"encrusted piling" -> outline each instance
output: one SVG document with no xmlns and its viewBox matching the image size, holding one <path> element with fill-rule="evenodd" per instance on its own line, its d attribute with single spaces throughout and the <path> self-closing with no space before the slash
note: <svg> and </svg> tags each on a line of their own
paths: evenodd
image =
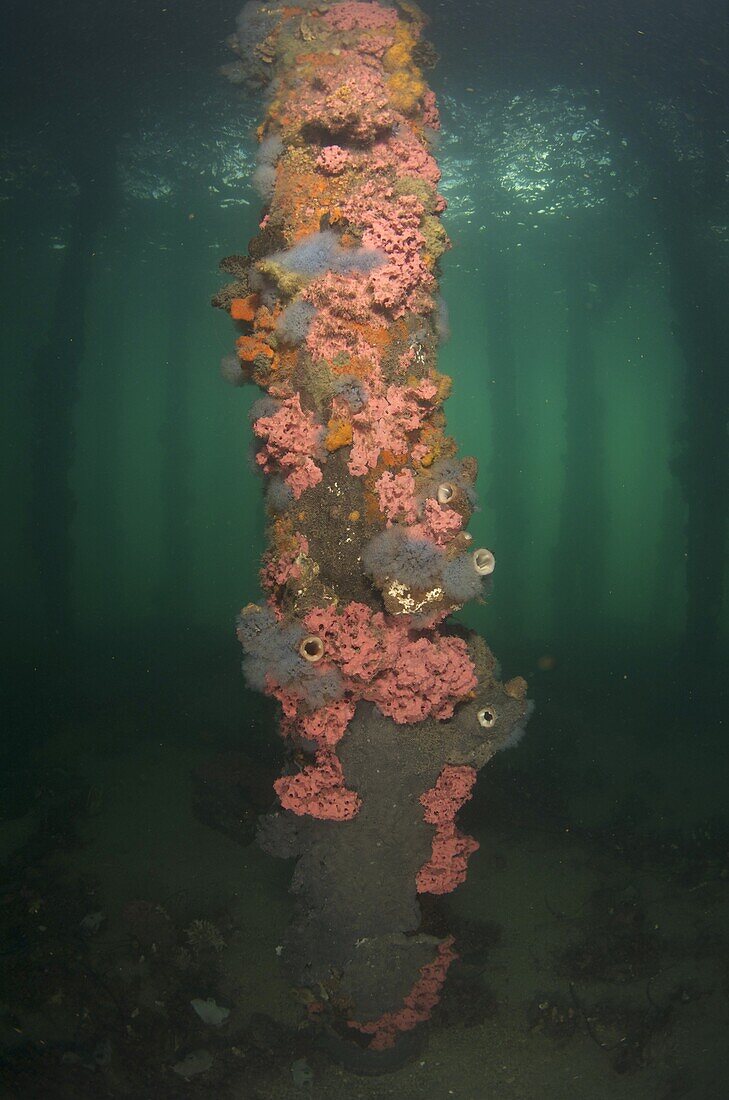
<svg viewBox="0 0 729 1100">
<path fill-rule="evenodd" d="M 236 358 L 225 360 L 225 375 L 234 382 L 251 381 L 265 392 L 251 412 L 257 462 L 265 480 L 269 543 L 260 575 L 266 601 L 244 607 L 237 623 L 248 683 L 278 700 L 288 763 L 275 785 L 279 808 L 260 822 L 259 841 L 270 853 L 298 859 L 292 881 L 297 910 L 281 954 L 293 985 L 311 990 L 309 1013 L 335 1055 L 360 1072 L 383 1072 L 397 1064 L 413 1032 L 432 1012 L 458 945 L 421 933 L 420 893 L 446 894 L 465 879 L 468 858 L 478 845 L 454 824 L 480 769 L 496 751 L 519 738 L 529 712 L 524 680 L 498 681 L 493 656 L 482 638 L 448 620 L 469 599 L 481 599 L 495 563 L 491 551 L 474 546 L 466 527 L 475 506 L 476 460 L 458 457 L 456 443 L 446 435 L 443 405 L 452 381 L 436 367 L 442 308 L 438 296 L 439 261 L 450 245 L 440 218 L 446 207 L 435 157 L 439 121 L 435 98 L 422 73 L 436 58 L 422 34 L 426 19 L 414 2 L 248 3 L 239 15 L 227 77 L 250 88 L 266 87 L 255 181 L 267 205 L 247 257 L 228 256 L 221 266 L 235 278 L 214 299 L 237 324 Z"/>
</svg>

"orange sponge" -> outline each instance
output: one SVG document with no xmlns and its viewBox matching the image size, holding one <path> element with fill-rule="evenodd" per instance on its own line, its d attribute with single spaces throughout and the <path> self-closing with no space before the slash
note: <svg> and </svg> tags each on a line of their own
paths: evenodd
<svg viewBox="0 0 729 1100">
<path fill-rule="evenodd" d="M 245 362 L 251 362 L 259 355 L 263 355 L 270 359 L 274 357 L 274 353 L 270 346 L 257 338 L 249 336 L 241 336 L 236 340 L 237 352 L 240 359 Z"/>
<path fill-rule="evenodd" d="M 231 300 L 230 307 L 231 317 L 237 321 L 252 321 L 254 317 L 258 304 L 258 294 L 253 294 L 243 298 L 235 298 Z"/>
</svg>

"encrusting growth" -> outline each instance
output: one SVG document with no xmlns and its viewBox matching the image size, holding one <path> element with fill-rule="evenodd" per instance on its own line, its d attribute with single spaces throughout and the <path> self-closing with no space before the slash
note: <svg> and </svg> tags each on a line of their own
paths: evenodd
<svg viewBox="0 0 729 1100">
<path fill-rule="evenodd" d="M 247 257 L 229 256 L 221 265 L 234 279 L 213 300 L 237 322 L 238 379 L 227 357 L 225 377 L 255 382 L 266 394 L 251 412 L 257 464 L 267 481 L 268 545 L 261 574 L 266 603 L 244 607 L 237 623 L 248 683 L 280 703 L 280 731 L 289 749 L 286 773 L 274 784 L 281 808 L 260 821 L 259 841 L 270 853 L 298 858 L 292 886 L 298 906 L 281 954 L 294 985 L 312 990 L 309 1012 L 331 1041 L 372 1059 L 386 1058 L 433 1009 L 456 949 L 451 936 L 441 941 L 420 931 L 419 893 L 446 894 L 463 881 L 475 841 L 458 832 L 454 817 L 470 795 L 478 771 L 498 749 L 518 740 L 529 712 L 524 680 L 497 681 L 494 659 L 482 638 L 448 621 L 450 614 L 481 593 L 495 562 L 490 550 L 474 548 L 466 527 L 475 506 L 476 461 L 459 458 L 441 410 L 451 383 L 435 366 L 443 306 L 437 300 L 439 260 L 450 244 L 439 219 L 447 204 L 438 191 L 439 170 L 432 153 L 439 122 L 435 99 L 422 74 L 435 55 L 421 36 L 426 19 L 412 0 L 393 2 L 246 3 L 229 43 L 236 55 L 225 75 L 249 88 L 268 86 L 255 181 L 268 203 Z"/>
</svg>

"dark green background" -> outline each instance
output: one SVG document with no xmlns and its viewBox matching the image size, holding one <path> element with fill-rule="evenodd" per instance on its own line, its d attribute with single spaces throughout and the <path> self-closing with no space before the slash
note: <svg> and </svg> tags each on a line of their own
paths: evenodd
<svg viewBox="0 0 729 1100">
<path fill-rule="evenodd" d="M 443 105 L 442 157 L 451 209 L 443 217 L 455 247 L 442 261 L 452 336 L 440 366 L 455 379 L 447 420 L 464 453 L 478 456 L 481 508 L 470 529 L 498 558 L 493 597 L 463 617 L 485 634 L 509 674 L 526 674 L 538 708 L 524 747 L 498 766 L 553 800 L 566 821 L 671 828 L 722 812 L 725 795 L 726 612 L 727 239 L 726 19 L 723 4 L 439 3 L 426 3 L 441 61 L 430 77 Z M 244 249 L 255 231 L 261 204 L 248 184 L 213 188 L 205 159 L 219 149 L 221 117 L 236 120 L 248 160 L 261 103 L 218 81 L 236 4 L 33 4 L 5 4 L 2 89 L 3 121 L 2 284 L 4 670 L 7 675 L 6 773 L 58 728 L 133 712 L 141 737 L 210 730 L 264 755 L 275 751 L 267 710 L 242 688 L 232 624 L 238 606 L 257 596 L 257 564 L 264 545 L 260 484 L 249 466 L 246 411 L 256 394 L 226 389 L 216 367 L 234 337 L 229 321 L 209 308 L 220 255 Z M 150 158 L 164 157 L 174 187 L 157 199 L 130 194 L 120 167 L 145 128 Z M 509 183 L 510 155 L 522 163 L 545 155 L 546 206 Z M 569 161 L 569 103 L 599 121 L 582 170 Z"/>
</svg>

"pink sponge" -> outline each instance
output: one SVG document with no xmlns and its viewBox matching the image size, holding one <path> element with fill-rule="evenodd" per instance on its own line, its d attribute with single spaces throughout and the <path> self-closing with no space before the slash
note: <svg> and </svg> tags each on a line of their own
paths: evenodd
<svg viewBox="0 0 729 1100">
<path fill-rule="evenodd" d="M 309 714 L 302 716 L 300 720 L 300 731 L 303 736 L 322 747 L 333 747 L 343 736 L 355 712 L 355 706 L 344 700 L 337 700 L 332 703 L 319 708 Z"/>
<path fill-rule="evenodd" d="M 302 297 L 316 306 L 317 312 L 309 328 L 306 339 L 306 346 L 315 361 L 323 360 L 329 363 L 341 353 L 368 361 L 374 368 L 378 368 L 382 355 L 381 349 L 367 339 L 359 329 L 360 325 L 372 329 L 385 328 L 386 320 L 373 314 L 374 299 L 369 284 L 369 274 L 362 272 L 353 272 L 346 274 L 328 272 L 313 281 L 305 288 Z"/>
<path fill-rule="evenodd" d="M 395 454 L 408 452 L 409 446 L 408 433 L 422 426 L 431 413 L 436 388 L 430 380 L 424 379 L 415 387 L 406 387 L 394 384 L 388 386 L 382 392 L 372 393 L 363 409 L 352 416 L 353 443 L 348 462 L 348 470 L 354 476 L 361 476 L 376 466 L 380 453 L 384 450 L 389 450 Z"/>
<path fill-rule="evenodd" d="M 303 410 L 300 403 L 300 395 L 297 393 L 283 401 L 280 408 L 271 416 L 259 417 L 253 424 L 254 434 L 264 442 L 255 459 L 266 473 L 282 470 L 295 498 L 299 498 L 304 490 L 318 483 L 323 475 L 313 459 L 320 456 L 324 430 L 313 415 Z"/>
<path fill-rule="evenodd" d="M 268 555 L 260 572 L 262 586 L 269 591 L 274 591 L 279 586 L 286 584 L 289 579 L 298 579 L 302 572 L 300 562 L 301 558 L 309 553 L 308 539 L 299 532 L 295 532 L 293 538 L 294 545 L 286 552 L 278 557 L 274 555 Z"/>
<path fill-rule="evenodd" d="M 421 893 L 444 894 L 451 892 L 466 879 L 468 857 L 480 847 L 475 839 L 462 833 L 452 823 L 438 828 L 433 839 L 431 859 L 419 871 L 416 878 L 417 891 Z"/>
<path fill-rule="evenodd" d="M 363 246 L 381 251 L 389 260 L 370 274 L 370 286 L 375 303 L 396 318 L 403 316 L 409 310 L 419 313 L 429 312 L 433 306 L 432 299 L 427 292 L 435 287 L 435 278 L 422 258 L 426 247 L 426 240 L 420 228 L 424 207 L 420 199 L 413 194 L 403 194 L 393 201 L 394 191 L 389 184 L 370 179 L 342 205 L 342 213 L 361 233 Z"/>
<path fill-rule="evenodd" d="M 424 123 L 432 129 L 436 131 L 440 130 L 440 121 L 435 94 L 431 89 L 428 89 L 423 97 L 423 107 L 424 115 L 423 119 Z"/>
<path fill-rule="evenodd" d="M 373 1037 L 369 1045 L 371 1050 L 384 1050 L 394 1046 L 399 1032 L 415 1029 L 417 1024 L 430 1018 L 433 1009 L 440 999 L 440 993 L 450 965 L 458 956 L 453 947 L 454 938 L 450 936 L 440 942 L 435 959 L 420 969 L 420 977 L 415 983 L 404 1000 L 402 1008 L 395 1012 L 386 1013 L 377 1019 L 364 1024 L 349 1020 L 349 1026 Z"/>
<path fill-rule="evenodd" d="M 317 755 L 315 764 L 306 766 L 296 775 L 283 777 L 275 781 L 274 786 L 283 807 L 298 815 L 307 815 L 320 819 L 345 821 L 353 818 L 359 810 L 360 800 L 357 794 L 345 788 L 341 764 L 333 751 L 322 750 Z"/>
<path fill-rule="evenodd" d="M 392 29 L 396 26 L 398 19 L 396 10 L 385 8 L 376 3 L 366 2 L 359 0 L 346 0 L 328 10 L 323 17 L 324 21 L 331 27 L 339 31 Z"/>
<path fill-rule="evenodd" d="M 364 697 L 375 703 L 382 713 L 401 723 L 415 723 L 431 716 L 441 719 L 452 717 L 456 704 L 477 686 L 477 676 L 465 642 L 459 638 L 436 636 L 433 641 L 425 637 L 401 644 L 395 664 L 379 676 L 363 692 Z"/>
<path fill-rule="evenodd" d="M 387 131 L 395 123 L 395 116 L 389 105 L 389 95 L 381 65 L 354 50 L 342 50 L 334 59 L 323 63 L 318 67 L 316 85 L 303 79 L 297 89 L 297 119 L 302 130 L 312 126 L 327 131 L 333 136 L 343 135 L 349 140 L 357 142 L 371 142 L 379 134 Z"/>
<path fill-rule="evenodd" d="M 424 818 L 427 823 L 438 825 L 452 821 L 460 808 L 471 797 L 477 774 L 474 768 L 466 766 L 445 765 L 438 778 L 434 787 L 421 794 L 420 801 L 425 810 Z"/>
<path fill-rule="evenodd" d="M 374 611 L 366 605 L 352 602 L 339 612 L 333 605 L 314 609 L 304 618 L 307 629 L 322 639 L 327 660 L 336 665 L 344 677 L 346 694 L 352 703 L 362 698 L 373 702 L 382 713 L 403 724 L 415 723 L 431 716 L 441 719 L 451 718 L 456 705 L 477 686 L 477 675 L 464 640 L 448 636 L 415 637 L 406 622 Z"/>
<path fill-rule="evenodd" d="M 313 609 L 305 618 L 307 629 L 321 637 L 324 642 L 326 657 L 334 662 L 349 681 L 348 687 L 355 696 L 360 694 L 361 684 L 369 682 L 392 663 L 406 634 L 406 628 L 400 624 L 390 626 L 381 612 L 374 612 L 368 605 L 350 601 L 340 612 L 333 606 Z"/>
<path fill-rule="evenodd" d="M 450 541 L 451 537 L 463 527 L 464 517 L 458 512 L 453 509 L 441 506 L 434 498 L 428 498 L 425 502 L 424 508 L 423 533 L 441 546 Z"/>
<path fill-rule="evenodd" d="M 386 140 L 375 143 L 370 160 L 371 167 L 379 171 L 392 169 L 398 178 L 420 178 L 436 186 L 441 178 L 441 173 L 435 160 L 421 140 L 408 126 L 402 125 L 397 130 L 395 134 Z"/>
<path fill-rule="evenodd" d="M 336 145 L 323 147 L 316 160 L 316 165 L 324 174 L 332 176 L 339 175 L 347 166 L 350 161 L 349 153 L 344 149 Z"/>
<path fill-rule="evenodd" d="M 302 738 L 313 743 L 320 749 L 331 749 L 341 740 L 355 712 L 355 706 L 350 702 L 340 699 L 304 714 L 299 713 L 301 701 L 298 696 L 289 699 L 282 690 L 277 696 L 282 705 L 283 711 L 279 727 L 281 734 L 284 738 Z"/>
<path fill-rule="evenodd" d="M 476 840 L 461 833 L 455 826 L 454 819 L 459 809 L 470 797 L 476 778 L 476 770 L 469 766 L 444 765 L 434 787 L 421 794 L 420 801 L 424 808 L 424 821 L 437 826 L 432 842 L 431 858 L 419 871 L 416 880 L 418 892 L 424 893 L 443 894 L 450 892 L 466 879 L 468 858 L 479 846 Z"/>
<path fill-rule="evenodd" d="M 413 523 L 417 517 L 417 505 L 415 499 L 415 479 L 411 469 L 404 469 L 395 473 L 386 470 L 375 483 L 375 490 L 379 499 L 380 510 L 387 518 L 389 527 L 394 520 L 400 519 L 407 523 Z"/>
</svg>

